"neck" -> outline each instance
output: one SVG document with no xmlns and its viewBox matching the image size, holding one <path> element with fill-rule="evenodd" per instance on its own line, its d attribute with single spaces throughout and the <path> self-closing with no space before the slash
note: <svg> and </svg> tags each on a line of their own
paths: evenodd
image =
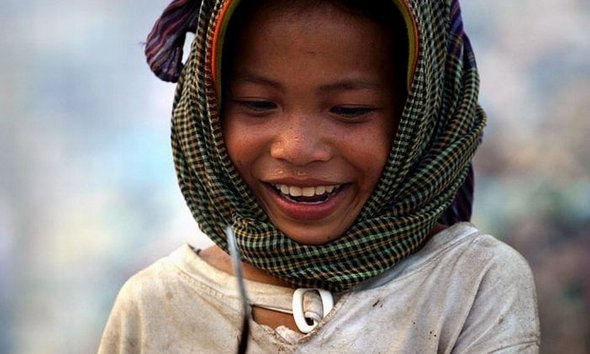
<svg viewBox="0 0 590 354">
<path fill-rule="evenodd" d="M 231 261 L 231 257 L 220 248 L 215 245 L 199 252 L 199 256 L 206 262 L 212 266 L 226 273 L 234 275 L 233 269 Z M 248 280 L 285 287 L 290 287 L 286 282 L 268 273 L 245 262 L 241 262 L 244 278 Z"/>
<path fill-rule="evenodd" d="M 210 247 L 199 252 L 199 256 L 206 262 L 212 266 L 226 273 L 234 275 L 233 269 L 231 261 L 231 257 L 216 245 Z M 256 267 L 244 262 L 241 262 L 244 278 L 248 280 L 285 287 L 291 287 L 288 283 Z M 430 232 L 424 243 L 426 243 L 437 234 L 447 228 L 447 226 L 440 224 L 436 224 Z"/>
</svg>

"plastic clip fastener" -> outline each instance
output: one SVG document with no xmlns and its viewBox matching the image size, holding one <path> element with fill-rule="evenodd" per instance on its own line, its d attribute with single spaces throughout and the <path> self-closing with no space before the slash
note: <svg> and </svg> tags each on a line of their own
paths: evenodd
<svg viewBox="0 0 590 354">
<path fill-rule="evenodd" d="M 326 290 L 314 288 L 299 288 L 294 291 L 292 302 L 293 316 L 298 329 L 303 333 L 309 333 L 316 327 L 321 319 L 325 317 L 332 310 L 334 303 L 332 294 Z M 308 292 L 315 292 L 319 293 L 322 304 L 322 318 L 306 318 L 303 305 L 304 294 Z"/>
</svg>

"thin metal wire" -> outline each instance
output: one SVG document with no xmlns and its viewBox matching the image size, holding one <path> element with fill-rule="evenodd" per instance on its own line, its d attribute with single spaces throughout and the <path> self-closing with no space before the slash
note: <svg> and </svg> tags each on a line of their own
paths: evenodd
<svg viewBox="0 0 590 354">
<path fill-rule="evenodd" d="M 226 234 L 228 241 L 228 246 L 232 262 L 233 270 L 238 283 L 238 287 L 242 304 L 242 314 L 243 318 L 241 334 L 238 344 L 238 354 L 245 354 L 248 346 L 251 315 L 250 312 L 250 307 L 246 291 L 243 275 L 240 256 L 234 232 L 229 224 L 226 228 Z"/>
</svg>

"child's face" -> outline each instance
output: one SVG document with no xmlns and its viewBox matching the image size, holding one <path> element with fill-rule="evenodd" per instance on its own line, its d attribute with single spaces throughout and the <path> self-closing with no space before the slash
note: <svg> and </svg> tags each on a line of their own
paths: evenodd
<svg viewBox="0 0 590 354">
<path fill-rule="evenodd" d="M 396 96 L 390 62 L 395 52 L 387 31 L 369 19 L 357 18 L 328 6 L 321 6 L 297 12 L 274 9 L 259 9 L 246 24 L 238 39 L 239 43 L 230 73 L 228 94 L 224 99 L 224 137 L 230 158 L 247 184 L 252 190 L 275 226 L 295 241 L 305 244 L 323 244 L 340 237 L 353 223 L 376 186 L 388 157 L 398 125 Z"/>
</svg>

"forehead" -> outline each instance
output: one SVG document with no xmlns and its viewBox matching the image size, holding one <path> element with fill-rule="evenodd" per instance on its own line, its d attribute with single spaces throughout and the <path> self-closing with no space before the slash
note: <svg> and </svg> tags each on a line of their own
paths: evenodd
<svg viewBox="0 0 590 354">
<path fill-rule="evenodd" d="M 319 44 L 323 44 L 325 48 L 335 45 L 371 46 L 384 45 L 394 41 L 393 33 L 381 24 L 367 18 L 356 16 L 339 8 L 327 5 L 319 5 L 317 6 L 298 9 L 290 7 L 285 8 L 276 6 L 262 7 L 250 14 L 236 29 L 235 37 L 226 41 L 226 45 L 241 49 L 246 46 L 259 43 L 263 46 L 268 46 L 284 44 L 289 45 L 297 41 L 300 46 L 318 47 L 314 51 L 319 52 L 325 51 Z M 333 43 L 326 43 L 328 38 Z M 280 41 L 273 43 L 269 40 Z M 233 48 L 229 48 L 230 53 Z"/>
<path fill-rule="evenodd" d="M 225 72 L 232 83 L 257 84 L 280 89 L 284 92 L 287 87 L 303 94 L 310 92 L 325 93 L 340 91 L 346 89 L 385 89 L 392 86 L 393 80 L 391 60 L 392 52 L 388 31 L 378 24 L 363 18 L 357 18 L 333 8 L 325 7 L 305 8 L 297 12 L 273 8 L 265 8 L 255 12 L 241 29 L 237 38 L 235 52 L 231 53 L 231 63 Z"/>
<path fill-rule="evenodd" d="M 395 19 L 393 13 L 385 14 L 376 13 L 376 8 L 371 7 L 371 12 L 359 5 L 345 5 L 341 1 L 295 0 L 286 1 L 282 0 L 256 2 L 242 1 L 243 5 L 238 7 L 229 23 L 223 46 L 231 46 L 237 42 L 235 37 L 239 37 L 238 44 L 246 40 L 251 40 L 252 33 L 261 34 L 260 28 L 264 27 L 264 31 L 271 29 L 280 31 L 288 26 L 301 24 L 297 31 L 288 33 L 288 39 L 295 39 L 300 35 L 311 33 L 322 33 L 329 34 L 335 24 L 347 30 L 348 34 L 364 32 L 366 40 L 371 40 L 376 37 L 389 37 L 392 41 L 399 40 L 397 31 L 393 30 Z M 245 28 L 251 31 L 247 34 L 243 33 Z M 346 34 L 344 33 L 340 36 L 344 39 Z M 380 0 L 373 3 L 381 3 Z"/>
<path fill-rule="evenodd" d="M 395 41 L 399 41 L 396 52 L 403 52 L 401 60 L 403 66 L 397 71 L 404 72 L 409 80 L 402 86 L 410 86 L 415 65 L 416 51 L 413 40 L 415 31 L 411 31 L 409 8 L 400 5 L 406 2 L 402 0 L 382 1 L 363 1 L 357 0 L 347 1 L 329 0 L 325 1 L 315 0 L 241 0 L 227 0 L 222 7 L 216 17 L 217 21 L 212 36 L 212 47 L 210 66 L 217 93 L 220 99 L 221 90 L 222 60 L 226 71 L 228 56 L 222 54 L 235 49 L 235 40 L 236 33 L 240 33 L 245 23 L 272 20 L 280 15 L 283 20 L 287 19 L 293 21 L 303 17 L 311 22 L 312 18 L 307 17 L 310 9 L 321 9 L 324 14 L 340 13 L 341 19 L 351 21 L 356 25 L 363 23 L 379 24 L 383 27 L 389 27 L 384 33 L 388 34 Z M 315 24 L 311 24 L 304 31 L 313 31 L 323 27 L 323 21 L 322 16 L 314 16 Z M 357 3 L 353 7 L 347 3 Z M 266 15 L 260 16 L 261 12 Z"/>
</svg>

